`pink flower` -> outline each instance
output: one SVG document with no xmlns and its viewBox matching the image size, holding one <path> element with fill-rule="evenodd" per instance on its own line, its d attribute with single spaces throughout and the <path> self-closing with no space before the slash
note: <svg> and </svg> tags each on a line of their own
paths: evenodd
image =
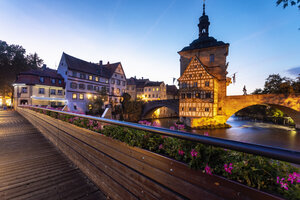
<svg viewBox="0 0 300 200">
<path fill-rule="evenodd" d="M 230 163 L 229 166 L 226 164 L 224 166 L 225 171 L 229 173 L 230 174 L 232 174 L 231 170 L 233 169 L 232 165 L 234 164 Z"/>
<path fill-rule="evenodd" d="M 159 149 L 163 149 L 163 144 L 160 144 L 159 147 Z"/>
<path fill-rule="evenodd" d="M 175 128 L 176 127 L 172 126 L 171 125 L 170 130 L 175 130 Z"/>
<path fill-rule="evenodd" d="M 146 122 L 145 125 L 150 126 L 151 126 L 151 122 Z"/>
<path fill-rule="evenodd" d="M 205 171 L 206 173 L 210 175 L 213 174 L 211 172 L 211 168 L 207 165 L 206 164 Z"/>
<path fill-rule="evenodd" d="M 285 183 L 281 182 L 280 185 L 281 183 L 281 188 L 283 188 L 287 190 L 288 190 L 287 183 Z"/>
<path fill-rule="evenodd" d="M 209 133 L 208 132 L 204 132 L 204 136 L 209 136 Z"/>
<path fill-rule="evenodd" d="M 183 156 L 185 153 L 184 151 L 179 149 L 178 152 L 179 155 Z"/>
<path fill-rule="evenodd" d="M 168 136 L 162 135 L 162 137 L 161 135 L 162 139 L 168 138 Z"/>
<path fill-rule="evenodd" d="M 192 149 L 191 153 L 190 151 L 192 158 L 194 157 L 197 157 L 198 152 L 193 149 Z"/>
<path fill-rule="evenodd" d="M 181 124 L 179 125 L 178 126 L 178 130 L 181 130 L 185 128 L 186 127 L 182 124 Z"/>
</svg>

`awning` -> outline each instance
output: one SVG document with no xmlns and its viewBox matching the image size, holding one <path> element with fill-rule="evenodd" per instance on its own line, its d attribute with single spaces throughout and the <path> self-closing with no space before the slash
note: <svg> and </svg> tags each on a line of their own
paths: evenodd
<svg viewBox="0 0 300 200">
<path fill-rule="evenodd" d="M 67 100 L 63 98 L 58 98 L 44 97 L 37 97 L 31 96 L 32 99 L 40 100 L 49 101 L 62 101 L 66 102 Z"/>
</svg>

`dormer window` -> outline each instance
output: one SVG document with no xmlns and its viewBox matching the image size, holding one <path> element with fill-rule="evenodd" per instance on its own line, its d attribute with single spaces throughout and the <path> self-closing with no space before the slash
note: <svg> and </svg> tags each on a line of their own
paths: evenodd
<svg viewBox="0 0 300 200">
<path fill-rule="evenodd" d="M 214 54 L 210 54 L 210 61 L 211 63 L 214 62 L 214 58 L 215 60 Z"/>
<path fill-rule="evenodd" d="M 51 83 L 54 84 L 55 84 L 56 80 L 55 82 L 55 79 L 51 79 Z"/>
</svg>

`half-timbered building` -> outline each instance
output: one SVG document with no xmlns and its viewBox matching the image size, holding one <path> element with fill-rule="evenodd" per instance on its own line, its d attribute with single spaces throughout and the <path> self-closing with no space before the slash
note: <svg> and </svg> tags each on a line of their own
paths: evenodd
<svg viewBox="0 0 300 200">
<path fill-rule="evenodd" d="M 208 17 L 205 13 L 205 3 L 203 6 L 203 15 L 199 18 L 199 22 L 198 26 L 199 30 L 199 37 L 188 46 L 179 51 L 180 57 L 180 70 L 181 76 L 178 80 L 180 85 L 179 91 L 180 95 L 179 100 L 179 115 L 182 121 L 186 123 L 188 126 L 195 127 L 216 124 L 225 123 L 223 115 L 223 106 L 226 95 L 226 88 L 231 81 L 230 78 L 226 77 L 228 64 L 226 58 L 228 54 L 229 44 L 221 41 L 217 41 L 214 37 L 209 36 L 209 27 L 210 23 Z"/>
</svg>

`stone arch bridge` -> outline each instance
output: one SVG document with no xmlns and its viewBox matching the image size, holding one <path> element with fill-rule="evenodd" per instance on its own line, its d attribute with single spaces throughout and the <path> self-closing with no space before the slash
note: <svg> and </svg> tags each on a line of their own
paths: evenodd
<svg viewBox="0 0 300 200">
<path fill-rule="evenodd" d="M 143 110 L 142 114 L 142 118 L 146 116 L 149 113 L 157 109 L 162 107 L 166 107 L 170 109 L 171 109 L 177 113 L 179 113 L 179 100 L 177 99 L 171 99 L 167 100 L 160 100 L 150 101 L 145 104 Z"/>
<path fill-rule="evenodd" d="M 221 113 L 218 117 L 223 119 L 224 123 L 234 114 L 240 110 L 247 107 L 255 105 L 268 105 L 279 109 L 289 116 L 295 121 L 296 127 L 300 129 L 300 94 L 293 94 L 289 95 L 281 94 L 259 94 L 255 95 L 248 95 L 226 96 L 224 100 Z M 143 117 L 148 113 L 158 108 L 163 107 L 167 107 L 173 110 L 178 113 L 179 111 L 179 100 L 164 100 L 152 101 L 145 104 L 142 115 Z"/>
<path fill-rule="evenodd" d="M 222 109 L 226 122 L 228 120 L 227 119 L 240 110 L 247 107 L 255 105 L 268 105 L 279 109 L 289 116 L 295 121 L 296 127 L 300 129 L 300 94 L 293 94 L 289 95 L 281 94 L 259 94 L 257 95 L 246 95 L 230 96 L 226 96 L 225 98 L 224 105 Z"/>
</svg>

